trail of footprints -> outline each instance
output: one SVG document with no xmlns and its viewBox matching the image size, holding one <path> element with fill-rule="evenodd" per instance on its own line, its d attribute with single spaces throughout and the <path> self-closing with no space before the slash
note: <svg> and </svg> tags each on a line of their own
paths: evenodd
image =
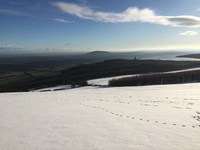
<svg viewBox="0 0 200 150">
<path fill-rule="evenodd" d="M 194 103 L 191 103 L 187 102 L 187 104 L 186 103 L 185 105 L 187 105 L 187 106 L 184 107 L 182 106 L 180 106 L 181 104 L 177 103 L 172 103 L 171 101 L 167 102 L 163 102 L 162 105 L 172 105 L 172 106 L 170 107 L 177 109 L 192 109 L 191 107 L 187 107 L 190 106 L 194 105 Z M 159 107 L 160 105 L 155 102 L 159 102 L 157 101 L 146 101 L 138 100 L 138 101 L 142 107 L 142 105 L 144 106 L 148 106 Z M 123 102 L 120 100 L 116 100 L 112 102 L 122 104 L 128 104 L 128 105 L 132 103 L 133 102 Z M 105 100 L 99 99 L 101 100 L 97 100 L 95 101 L 104 102 L 110 102 L 109 100 Z M 91 101 L 89 100 L 84 100 L 87 101 Z M 155 103 L 156 104 L 151 104 L 151 103 Z M 175 104 L 173 105 L 171 104 Z"/>
<path fill-rule="evenodd" d="M 160 122 L 156 120 L 152 121 L 154 120 L 149 120 L 141 118 L 132 117 L 128 115 L 124 115 L 117 113 L 114 112 L 102 107 L 87 105 L 83 103 L 77 102 L 72 102 L 72 103 L 81 105 L 89 108 L 98 109 L 106 112 L 116 116 L 126 118 L 126 119 L 137 120 L 148 122 L 152 122 L 158 124 L 169 125 L 186 128 L 187 127 L 195 128 L 199 127 L 200 129 L 200 125 L 197 125 L 187 126 L 183 124 L 181 125 L 179 125 L 175 123 L 171 124 L 167 124 L 166 122 Z M 199 115 L 198 118 L 199 119 L 200 119 Z M 200 112 L 197 113 L 200 114 Z M 196 119 L 196 116 L 195 117 Z"/>
<path fill-rule="evenodd" d="M 180 102 L 168 101 L 150 100 L 146 100 L 146 101 L 139 99 L 136 101 L 140 103 L 140 105 L 147 106 L 152 106 L 157 107 L 161 104 L 162 105 L 171 105 L 172 108 L 179 109 L 193 109 L 190 107 L 194 105 L 194 102 L 187 102 L 187 100 L 200 100 L 198 99 L 194 99 L 190 98 L 190 99 L 185 98 L 184 101 Z M 132 96 L 128 97 L 130 98 L 130 101 L 126 102 L 121 101 L 120 99 L 118 100 L 113 101 L 114 103 L 125 104 L 129 104 L 127 105 L 131 104 L 133 99 L 132 100 Z M 100 99 L 95 101 L 105 102 L 109 102 L 111 101 L 107 100 Z M 169 97 L 165 97 L 165 99 L 169 99 Z M 89 100 L 84 100 L 87 101 L 91 101 Z M 158 98 L 160 97 L 156 97 L 154 98 Z M 174 98 L 172 99 L 176 99 L 178 98 Z"/>
</svg>

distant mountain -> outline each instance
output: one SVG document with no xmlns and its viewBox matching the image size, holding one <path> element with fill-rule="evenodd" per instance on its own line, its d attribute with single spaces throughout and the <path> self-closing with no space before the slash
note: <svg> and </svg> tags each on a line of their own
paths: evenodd
<svg viewBox="0 0 200 150">
<path fill-rule="evenodd" d="M 182 55 L 176 57 L 180 57 L 193 58 L 200 59 L 200 54 L 190 54 L 186 55 Z"/>
<path fill-rule="evenodd" d="M 88 55 L 99 55 L 110 54 L 110 52 L 104 51 L 93 51 L 85 54 Z"/>
</svg>

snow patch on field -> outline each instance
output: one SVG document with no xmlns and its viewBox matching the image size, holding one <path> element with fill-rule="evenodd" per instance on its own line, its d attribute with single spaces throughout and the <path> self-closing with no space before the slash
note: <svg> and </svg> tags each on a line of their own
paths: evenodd
<svg viewBox="0 0 200 150">
<path fill-rule="evenodd" d="M 57 91 L 17 93 L 0 93 L 0 149 L 5 150 L 14 150 L 18 149 L 33 150 L 44 150 L 55 149 L 64 150 L 68 149 L 73 150 L 98 150 L 102 149 L 115 150 L 119 150 L 123 149 L 128 150 L 138 149 L 147 150 L 157 149 L 164 150 L 199 150 L 200 144 L 200 83 L 192 84 L 168 85 L 135 87 L 127 87 L 107 88 L 89 87 L 79 88 L 68 90 Z"/>
</svg>

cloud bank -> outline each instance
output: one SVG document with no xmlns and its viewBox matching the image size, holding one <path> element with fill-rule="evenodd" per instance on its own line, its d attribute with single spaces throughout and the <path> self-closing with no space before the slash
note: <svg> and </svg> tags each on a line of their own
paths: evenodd
<svg viewBox="0 0 200 150">
<path fill-rule="evenodd" d="M 179 34 L 185 36 L 189 35 L 189 36 L 193 35 L 197 35 L 198 33 L 194 31 L 185 31 L 187 32 L 182 32 Z"/>
<path fill-rule="evenodd" d="M 82 19 L 86 19 L 95 21 L 113 23 L 134 22 L 141 22 L 157 24 L 163 25 L 167 25 L 177 27 L 200 27 L 200 17 L 192 16 L 188 15 L 178 16 L 165 16 L 157 15 L 154 11 L 154 10 L 148 8 L 140 9 L 136 7 L 130 7 L 125 10 L 125 11 L 118 13 L 113 12 L 109 12 L 95 11 L 89 7 L 85 5 L 80 5 L 72 3 L 62 2 L 55 2 L 50 4 L 57 8 L 63 12 L 68 14 L 73 15 Z"/>
</svg>

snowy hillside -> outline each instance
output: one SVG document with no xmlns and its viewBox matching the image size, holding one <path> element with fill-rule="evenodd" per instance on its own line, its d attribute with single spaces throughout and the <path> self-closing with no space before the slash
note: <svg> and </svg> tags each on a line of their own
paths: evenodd
<svg viewBox="0 0 200 150">
<path fill-rule="evenodd" d="M 192 84 L 167 85 L 155 86 L 132 87 L 106 88 L 89 87 L 58 91 L 18 93 L 0 93 L 0 149 L 3 150 L 90 150 L 133 150 L 137 149 L 144 150 L 199 150 L 200 146 L 200 83 Z"/>
</svg>

